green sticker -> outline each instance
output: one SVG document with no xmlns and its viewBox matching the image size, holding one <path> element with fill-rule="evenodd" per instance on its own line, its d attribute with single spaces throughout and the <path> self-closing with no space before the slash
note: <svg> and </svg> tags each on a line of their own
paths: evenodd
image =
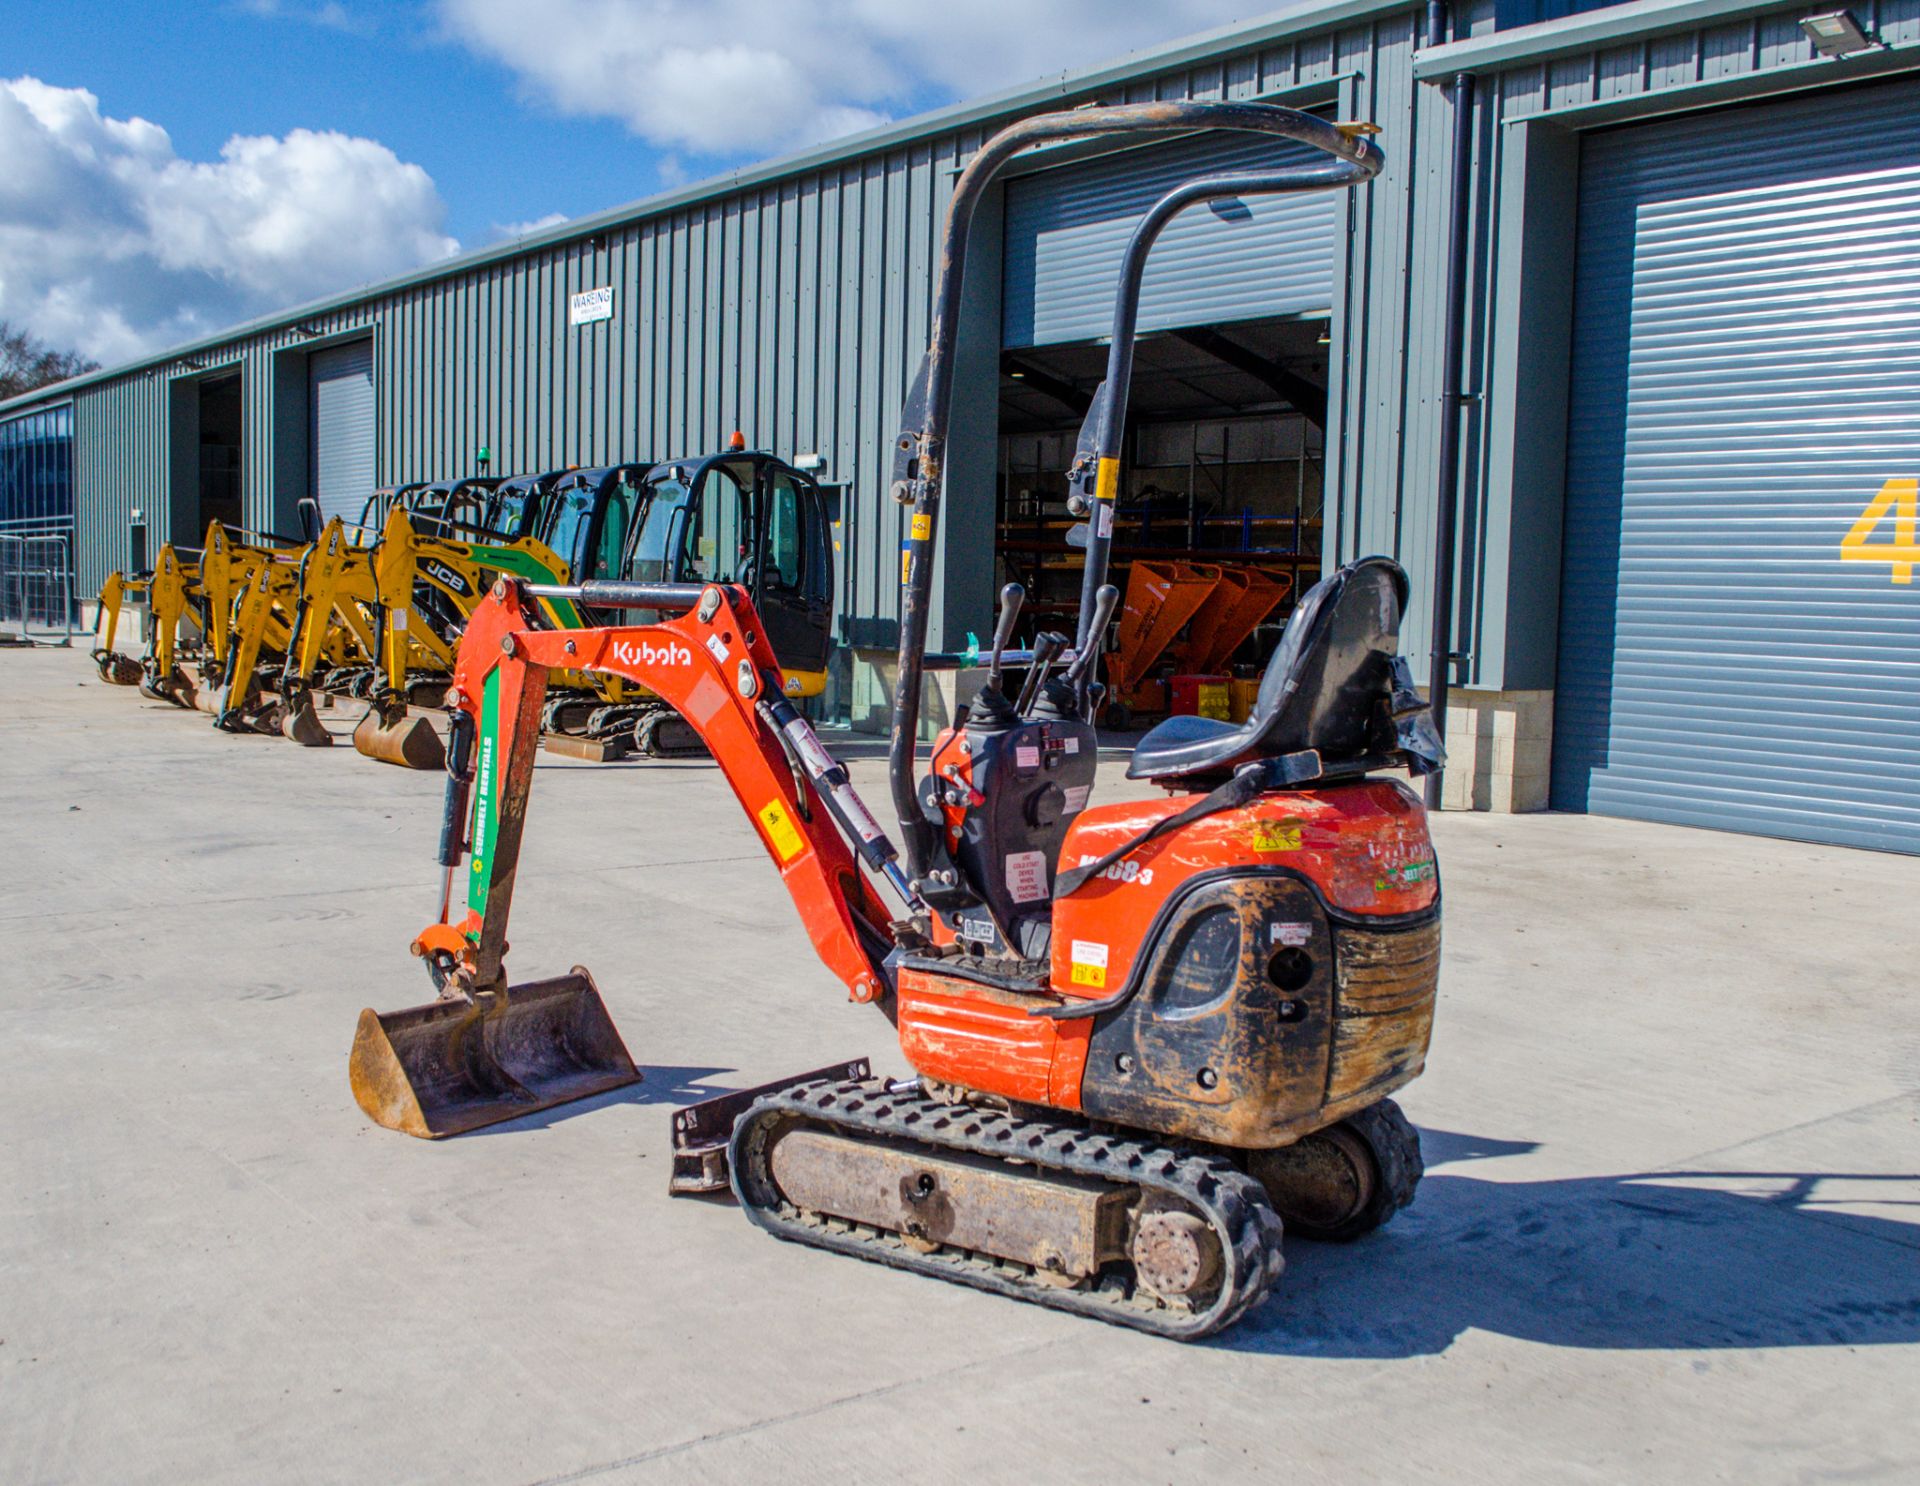
<svg viewBox="0 0 1920 1486">
<path fill-rule="evenodd" d="M 495 765 L 498 752 L 500 671 L 495 667 L 484 681 L 474 788 L 474 800 L 470 834 L 469 908 L 475 914 L 484 916 L 488 893 L 488 866 L 497 806 L 494 784 Z M 468 935 L 477 941 L 477 933 Z"/>
</svg>

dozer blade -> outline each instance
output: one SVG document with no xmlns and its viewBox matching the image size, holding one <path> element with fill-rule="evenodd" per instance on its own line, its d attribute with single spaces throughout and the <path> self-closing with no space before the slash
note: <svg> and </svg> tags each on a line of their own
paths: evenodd
<svg viewBox="0 0 1920 1486">
<path fill-rule="evenodd" d="M 370 710 L 355 728 L 353 738 L 355 748 L 362 755 L 403 767 L 419 770 L 437 770 L 445 767 L 444 745 L 428 718 L 399 712 L 393 722 L 384 722 L 377 707 Z"/>
<path fill-rule="evenodd" d="M 482 1004 L 449 999 L 386 1014 L 362 1010 L 350 1058 L 350 1081 L 356 1101 L 376 1124 L 416 1136 L 436 1139 L 532 1114 L 637 1082 L 641 1079 L 589 973 L 577 966 L 569 975 L 516 986 Z"/>
<path fill-rule="evenodd" d="M 318 717 L 311 695 L 301 697 L 299 702 L 287 708 L 280 719 L 280 730 L 285 738 L 305 747 L 330 747 L 334 738 Z"/>
</svg>

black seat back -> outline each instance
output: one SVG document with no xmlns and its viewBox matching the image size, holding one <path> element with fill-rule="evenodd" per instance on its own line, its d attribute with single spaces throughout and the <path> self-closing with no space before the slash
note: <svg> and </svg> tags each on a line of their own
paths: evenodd
<svg viewBox="0 0 1920 1486">
<path fill-rule="evenodd" d="M 1403 761 L 1420 773 L 1439 749 L 1396 647 L 1410 584 L 1399 564 L 1385 557 L 1368 557 L 1347 565 L 1314 586 L 1294 609 L 1268 666 L 1247 721 L 1239 725 L 1192 717 L 1170 717 L 1139 743 L 1127 774 L 1134 779 L 1223 773 L 1254 759 L 1318 753 L 1324 772 Z"/>
<path fill-rule="evenodd" d="M 1409 586 L 1405 572 L 1389 558 L 1369 557 L 1341 569 L 1313 587 L 1293 612 L 1266 670 L 1248 721 L 1249 745 L 1264 754 L 1286 754 L 1313 748 L 1329 758 L 1371 757 L 1394 750 L 1391 711 L 1384 705 L 1391 689 L 1391 666 Z"/>
</svg>

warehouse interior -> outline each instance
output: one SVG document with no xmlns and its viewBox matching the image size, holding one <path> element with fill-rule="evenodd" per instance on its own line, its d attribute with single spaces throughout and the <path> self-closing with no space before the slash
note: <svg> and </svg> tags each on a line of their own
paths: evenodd
<svg viewBox="0 0 1920 1486">
<path fill-rule="evenodd" d="M 195 541 L 216 518 L 227 528 L 239 529 L 243 524 L 242 487 L 243 415 L 242 374 L 237 371 L 199 379 L 194 383 L 197 438 L 192 442 L 198 459 L 192 480 L 194 518 L 190 527 Z"/>
<path fill-rule="evenodd" d="M 1284 575 L 1296 593 L 1316 580 L 1320 552 L 1327 347 L 1326 322 L 1320 319 L 1270 319 L 1154 332 L 1139 341 L 1115 531 L 1115 582 L 1124 588 L 1135 559 L 1235 564 Z M 1106 368 L 1106 345 L 1084 343 L 1003 351 L 1001 362 L 999 477 L 996 531 L 997 580 L 1020 582 L 1028 591 L 1029 626 L 1058 626 L 1072 616 L 1078 600 L 1080 555 L 1069 542 L 1066 481 L 1081 420 Z M 1263 632 L 1240 657 L 1251 665 L 1271 636 Z M 1284 616 L 1285 604 L 1261 630 L 1270 632 Z"/>
</svg>

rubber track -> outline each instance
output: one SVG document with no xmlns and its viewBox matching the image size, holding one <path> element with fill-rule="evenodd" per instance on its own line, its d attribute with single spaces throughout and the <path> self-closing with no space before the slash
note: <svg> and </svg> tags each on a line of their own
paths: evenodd
<svg viewBox="0 0 1920 1486">
<path fill-rule="evenodd" d="M 1283 1268 L 1282 1226 L 1259 1183 L 1221 1159 L 1143 1141 L 935 1101 L 918 1092 L 888 1093 L 884 1081 L 801 1086 L 764 1096 L 737 1120 L 728 1153 L 733 1191 L 752 1222 L 776 1236 L 1178 1340 L 1194 1340 L 1223 1330 L 1264 1299 Z M 1225 1272 L 1218 1295 L 1206 1309 L 1195 1311 L 1166 1304 L 1115 1275 L 1078 1290 L 1048 1282 L 1028 1266 L 955 1248 L 919 1253 L 898 1235 L 866 1227 L 842 1232 L 768 1207 L 749 1194 L 755 1190 L 777 1200 L 766 1162 L 765 1128 L 786 1116 L 797 1116 L 859 1137 L 977 1155 L 1084 1176 L 1173 1196 L 1207 1218 L 1221 1241 Z"/>
</svg>

